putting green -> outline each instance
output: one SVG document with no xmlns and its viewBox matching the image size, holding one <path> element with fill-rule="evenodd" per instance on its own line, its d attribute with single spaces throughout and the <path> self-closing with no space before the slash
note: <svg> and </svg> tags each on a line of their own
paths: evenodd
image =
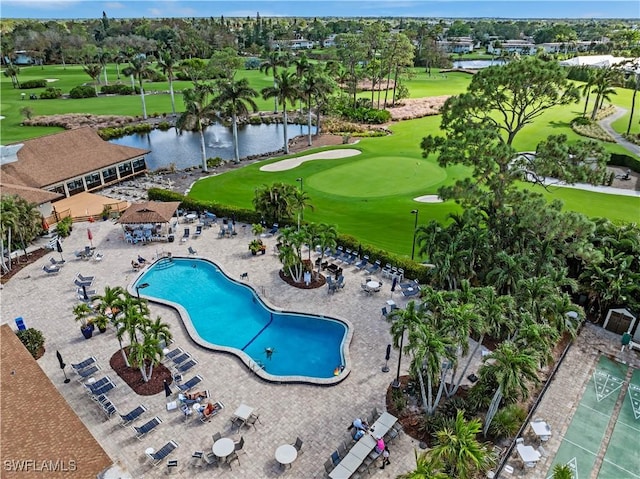
<svg viewBox="0 0 640 479">
<path fill-rule="evenodd" d="M 447 177 L 446 171 L 432 162 L 419 158 L 385 156 L 344 163 L 317 173 L 304 179 L 308 185 L 315 189 L 328 194 L 346 197 L 364 197 L 368 198 L 400 195 L 418 191 L 424 193 L 443 182 Z"/>
</svg>

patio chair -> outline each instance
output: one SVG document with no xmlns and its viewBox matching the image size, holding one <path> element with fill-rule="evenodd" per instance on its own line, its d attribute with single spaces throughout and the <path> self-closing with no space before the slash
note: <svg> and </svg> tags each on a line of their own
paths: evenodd
<svg viewBox="0 0 640 479">
<path fill-rule="evenodd" d="M 75 364 L 71 364 L 72 368 L 75 370 L 80 370 L 88 367 L 96 363 L 97 361 L 95 357 L 92 356 L 80 362 Z"/>
<path fill-rule="evenodd" d="M 100 403 L 103 411 L 107 417 L 108 418 L 110 419 L 113 415 L 117 413 L 117 410 L 115 406 L 111 401 L 107 399 L 107 400 Z"/>
<path fill-rule="evenodd" d="M 100 367 L 96 364 L 94 364 L 94 365 L 88 368 L 79 370 L 75 370 L 79 377 L 77 381 L 81 382 L 93 375 L 100 370 Z"/>
<path fill-rule="evenodd" d="M 331 473 L 335 467 L 333 462 L 331 458 L 324 462 L 324 468 L 327 474 Z"/>
<path fill-rule="evenodd" d="M 337 466 L 339 463 L 341 459 L 341 458 L 338 451 L 336 449 L 331 455 L 330 457 L 332 462 L 334 466 Z"/>
<path fill-rule="evenodd" d="M 179 347 L 178 347 L 173 350 L 166 353 L 164 357 L 168 359 L 172 359 L 182 354 L 184 354 L 184 351 Z"/>
<path fill-rule="evenodd" d="M 163 460 L 174 450 L 178 447 L 177 443 L 171 440 L 167 443 L 159 450 L 156 452 L 147 453 L 147 455 L 153 462 L 153 466 L 158 465 Z"/>
<path fill-rule="evenodd" d="M 157 416 L 152 419 L 146 423 L 139 427 L 137 426 L 132 426 L 132 428 L 136 434 L 136 439 L 140 440 L 148 434 L 152 432 L 158 425 L 162 423 L 162 420 Z"/>
<path fill-rule="evenodd" d="M 279 228 L 279 224 L 278 223 L 274 223 L 272 227 L 269 231 L 268 234 L 270 235 L 274 235 L 278 232 Z"/>
<path fill-rule="evenodd" d="M 244 438 L 245 437 L 241 436 L 240 440 L 234 443 L 234 452 L 237 452 L 242 450 L 244 445 Z"/>
<path fill-rule="evenodd" d="M 197 225 L 193 236 L 195 237 L 193 238 L 199 237 L 202 233 L 202 231 L 203 225 Z"/>
<path fill-rule="evenodd" d="M 214 443 L 218 440 L 222 438 L 222 434 L 219 432 L 217 432 L 212 435 L 213 443 Z"/>
<path fill-rule="evenodd" d="M 172 359 L 173 363 L 176 368 L 181 364 L 190 359 L 191 359 L 191 355 L 187 352 L 184 352 L 184 353 Z"/>
<path fill-rule="evenodd" d="M 105 376 L 94 382 L 90 383 L 84 383 L 84 386 L 91 392 L 111 382 L 110 378 L 107 376 Z"/>
<path fill-rule="evenodd" d="M 23 319 L 22 317 L 17 317 L 19 318 L 15 318 L 15 322 L 16 326 L 18 329 L 18 331 L 26 330 L 27 329 Z"/>
<path fill-rule="evenodd" d="M 109 382 L 100 387 L 95 389 L 91 392 L 92 396 L 96 396 L 105 394 L 109 392 L 115 388 L 115 384 L 110 381 Z"/>
<path fill-rule="evenodd" d="M 211 451 L 202 457 L 202 458 L 207 464 L 208 465 L 218 466 L 219 462 L 219 458 L 212 452 Z"/>
<path fill-rule="evenodd" d="M 229 465 L 230 469 L 232 469 L 231 466 L 231 462 L 234 462 L 232 461 L 237 460 L 239 465 L 240 463 L 239 458 L 237 453 L 238 452 L 234 451 L 228 456 L 227 457 L 225 462 Z"/>
<path fill-rule="evenodd" d="M 179 389 L 183 392 L 187 392 L 188 391 L 194 387 L 202 381 L 202 377 L 198 375 L 196 375 L 185 383 L 177 385 Z"/>
<path fill-rule="evenodd" d="M 418 295 L 420 291 L 419 288 L 416 287 L 411 290 L 411 291 L 407 289 L 403 289 L 402 291 L 402 295 L 406 297 L 410 297 L 413 296 Z"/>
<path fill-rule="evenodd" d="M 204 451 L 194 451 L 194 452 L 191 457 L 191 466 L 196 467 L 200 467 L 205 459 L 204 458 Z"/>
<path fill-rule="evenodd" d="M 379 269 L 380 271 L 381 262 L 380 260 L 376 260 L 374 264 L 367 268 L 366 269 L 367 272 L 371 274 L 375 274 Z"/>
<path fill-rule="evenodd" d="M 44 265 L 42 269 L 49 275 L 50 274 L 57 274 L 60 272 L 60 268 L 59 266 L 55 266 L 49 267 L 48 265 Z"/>
<path fill-rule="evenodd" d="M 386 318 L 388 314 L 388 311 L 386 307 L 383 307 L 381 308 L 382 316 Z"/>
<path fill-rule="evenodd" d="M 361 288 L 367 295 L 371 295 L 373 291 L 368 287 L 366 283 L 361 283 Z"/>
<path fill-rule="evenodd" d="M 201 410 L 200 421 L 204 423 L 204 422 L 208 422 L 209 420 L 215 416 L 224 408 L 224 404 L 218 401 L 214 403 L 214 407 L 213 411 L 209 414 L 205 416 L 203 412 L 202 411 L 204 410 Z"/>
<path fill-rule="evenodd" d="M 357 254 L 356 252 L 352 252 L 350 256 L 346 259 L 345 264 L 350 265 L 354 264 L 356 262 L 357 258 Z"/>
<path fill-rule="evenodd" d="M 75 280 L 74 278 L 74 283 L 78 288 L 82 288 L 83 286 L 86 288 L 91 286 L 93 282 L 94 281 L 87 281 L 83 282 L 77 278 Z"/>
<path fill-rule="evenodd" d="M 369 260 L 369 256 L 367 255 L 365 255 L 361 261 L 357 264 L 356 263 L 356 267 L 359 271 L 360 270 L 364 269 L 367 265 Z"/>
<path fill-rule="evenodd" d="M 134 409 L 124 415 L 120 414 L 121 420 L 120 426 L 124 427 L 128 425 L 142 415 L 148 409 L 143 405 L 139 405 Z"/>
<path fill-rule="evenodd" d="M 54 266 L 61 266 L 67 261 L 63 260 L 65 259 L 57 260 L 53 257 L 50 257 L 49 259 L 51 264 Z"/>
<path fill-rule="evenodd" d="M 337 449 L 338 454 L 340 458 L 341 459 L 345 457 L 347 453 L 347 448 L 343 441 L 342 443 L 340 443 Z"/>
<path fill-rule="evenodd" d="M 294 448 L 298 451 L 298 454 L 301 454 L 301 450 L 303 443 L 303 441 L 298 437 L 297 436 L 295 443 L 293 444 Z"/>
<path fill-rule="evenodd" d="M 85 246 L 84 251 L 84 253 L 82 259 L 86 259 L 88 260 L 92 255 L 93 257 L 94 250 L 89 246 Z"/>
<path fill-rule="evenodd" d="M 183 242 L 188 240 L 190 235 L 190 229 L 188 228 L 184 228 L 183 237 L 182 235 L 181 241 L 183 241 Z"/>
<path fill-rule="evenodd" d="M 262 424 L 260 420 L 259 419 L 259 414 L 254 414 L 252 413 L 244 424 L 245 426 L 249 426 L 249 427 L 253 426 L 257 431 L 255 423 L 258 422 Z"/>
<path fill-rule="evenodd" d="M 176 369 L 179 373 L 184 373 L 188 371 L 196 365 L 199 363 L 194 359 L 191 359 L 179 365 Z"/>
<path fill-rule="evenodd" d="M 193 248 L 190 246 L 189 245 L 188 250 L 189 254 L 192 255 L 197 255 L 197 251 Z"/>
</svg>

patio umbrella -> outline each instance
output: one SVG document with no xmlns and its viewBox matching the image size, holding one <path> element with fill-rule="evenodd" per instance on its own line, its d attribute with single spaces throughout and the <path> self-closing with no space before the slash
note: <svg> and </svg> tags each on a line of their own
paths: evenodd
<svg viewBox="0 0 640 479">
<path fill-rule="evenodd" d="M 83 295 L 83 299 L 86 301 L 90 300 L 89 299 L 87 292 L 86 287 L 84 284 L 82 287 Z"/>
<path fill-rule="evenodd" d="M 92 231 L 88 228 L 87 231 L 87 235 L 88 239 L 90 242 L 90 246 L 93 247 L 92 241 L 93 239 Z"/>
<path fill-rule="evenodd" d="M 391 348 L 391 344 L 388 344 L 386 349 L 385 360 L 385 364 L 382 368 L 382 372 L 389 372 L 388 362 L 390 358 Z"/>
<path fill-rule="evenodd" d="M 57 239 L 56 242 L 56 247 L 57 251 L 61 254 L 61 260 L 64 261 L 64 259 L 62 255 L 63 250 L 62 245 L 59 239 Z"/>
<path fill-rule="evenodd" d="M 164 385 L 164 388 L 166 397 L 168 397 L 172 395 L 172 391 L 169 385 L 166 380 L 163 381 Z"/>
<path fill-rule="evenodd" d="M 60 352 L 58 351 L 56 351 L 56 355 L 58 359 L 60 368 L 63 370 L 63 373 L 65 377 L 64 383 L 69 383 L 70 381 L 71 380 L 67 378 L 65 370 L 66 365 L 64 362 Z"/>
<path fill-rule="evenodd" d="M 391 298 L 393 298 L 393 294 L 397 285 L 398 280 L 397 277 L 398 276 L 394 276 L 391 287 Z"/>
</svg>

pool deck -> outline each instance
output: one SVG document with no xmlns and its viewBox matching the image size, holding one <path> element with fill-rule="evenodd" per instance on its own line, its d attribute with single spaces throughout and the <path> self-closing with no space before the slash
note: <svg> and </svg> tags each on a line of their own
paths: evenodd
<svg viewBox="0 0 640 479">
<path fill-rule="evenodd" d="M 380 293 L 369 296 L 362 293 L 359 285 L 366 274 L 345 267 L 346 287 L 336 294 L 328 295 L 326 287 L 313 290 L 301 290 L 288 286 L 278 276 L 280 264 L 272 249 L 276 239 L 266 238 L 268 253 L 252 257 L 247 248 L 252 236 L 248 226 L 237 225 L 238 236 L 218 239 L 218 226 L 204 231 L 200 238 L 181 242 L 130 245 L 124 242 L 120 226 L 111 221 L 75 224 L 71 236 L 63 242 L 65 264 L 58 276 L 47 275 L 41 268 L 52 256 L 59 259 L 60 253 L 52 253 L 21 271 L 2 288 L 1 320 L 14 328 L 13 319 L 22 315 L 27 326 L 41 329 L 46 339 L 46 354 L 37 362 L 111 458 L 133 477 L 164 477 L 168 471 L 164 462 L 154 469 L 143 453 L 149 446 L 158 449 L 171 439 L 180 445 L 168 458 L 179 460 L 175 477 L 222 476 L 231 478 L 320 477 L 324 475 L 323 463 L 347 436 L 347 427 L 355 417 L 368 415 L 374 406 L 384 412 L 386 389 L 394 377 L 398 356 L 394 349 L 389 362 L 391 372 L 382 373 L 386 347 L 391 341 L 388 323 L 381 317 L 381 309 L 391 297 L 390 281 L 386 281 Z M 331 316 L 349 321 L 355 328 L 349 348 L 351 371 L 347 378 L 336 386 L 269 383 L 257 377 L 236 356 L 205 350 L 190 339 L 175 310 L 151 303 L 152 318 L 158 315 L 171 325 L 175 345 L 191 353 L 199 363 L 191 372 L 204 378 L 200 389 L 209 389 L 213 400 L 223 402 L 226 408 L 208 423 L 201 423 L 196 417 L 186 422 L 179 410 L 167 411 L 165 394 L 143 397 L 134 394 L 109 366 L 109 359 L 119 347 L 112 326 L 103 334 L 96 332 L 89 341 L 83 338 L 71 312 L 77 301 L 73 279 L 77 273 L 97 276 L 93 287 L 100 293 L 107 286 L 128 286 L 138 275 L 129 264 L 139 254 L 147 259 L 168 252 L 175 256 L 188 256 L 188 246 L 220 265 L 230 276 L 239 280 L 242 273 L 249 273 L 246 282 L 271 304 L 283 309 Z M 107 420 L 97 404 L 90 399 L 69 366 L 66 371 L 73 381 L 64 385 L 55 350 L 60 351 L 68 365 L 95 355 L 102 369 L 96 378 L 108 374 L 118 386 L 108 396 L 122 414 L 142 403 L 149 409 L 136 424 L 140 424 L 157 415 L 164 421 L 152 434 L 140 441 L 135 440 L 133 429 L 119 427 L 117 418 Z M 240 464 L 234 462 L 232 471 L 228 466 L 195 468 L 189 465 L 193 451 L 211 451 L 212 434 L 219 431 L 238 440 L 243 434 L 246 454 L 240 454 Z M 372 472 L 372 477 L 394 477 L 413 469 L 415 441 L 403 434 L 391 444 L 391 465 Z M 261 417 L 256 429 L 243 427 L 241 434 L 230 432 L 230 417 L 242 402 L 254 407 Z M 273 457 L 278 445 L 295 442 L 298 436 L 304 441 L 303 450 L 290 469 L 282 470 Z M 105 254 L 101 262 L 76 260 L 73 253 L 88 244 L 86 229 L 90 227 L 96 251 Z M 392 297 L 401 308 L 407 302 L 397 291 Z M 403 372 L 409 363 L 403 358 Z"/>
</svg>

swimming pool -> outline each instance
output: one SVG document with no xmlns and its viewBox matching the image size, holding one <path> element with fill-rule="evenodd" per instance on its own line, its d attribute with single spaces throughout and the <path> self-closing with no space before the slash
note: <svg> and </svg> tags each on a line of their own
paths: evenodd
<svg viewBox="0 0 640 479">
<path fill-rule="evenodd" d="M 332 318 L 276 310 L 267 306 L 253 289 L 226 276 L 216 264 L 207 260 L 190 258 L 165 258 L 156 262 L 133 284 L 132 289 L 144 283 L 149 284 L 141 291 L 146 298 L 175 307 L 180 313 L 189 333 L 196 342 L 211 349 L 237 354 L 254 372 L 267 379 L 281 382 L 290 381 L 330 384 L 338 382 L 344 378 L 348 372 L 344 351 L 349 329 L 345 322 Z M 336 369 L 344 365 L 344 371 L 336 375 Z"/>
</svg>

